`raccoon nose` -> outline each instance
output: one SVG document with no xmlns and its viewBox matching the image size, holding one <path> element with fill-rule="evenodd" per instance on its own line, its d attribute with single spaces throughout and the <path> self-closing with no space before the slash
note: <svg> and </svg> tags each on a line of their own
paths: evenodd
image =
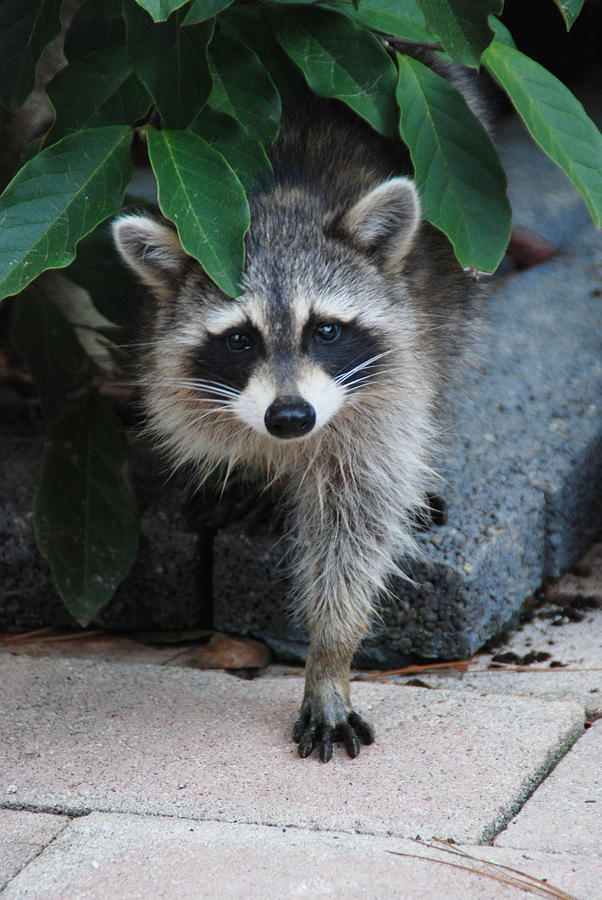
<svg viewBox="0 0 602 900">
<path fill-rule="evenodd" d="M 300 437 L 311 431 L 316 421 L 315 411 L 311 404 L 299 397 L 282 397 L 275 400 L 266 411 L 264 421 L 268 432 L 276 437 L 285 439 Z"/>
</svg>

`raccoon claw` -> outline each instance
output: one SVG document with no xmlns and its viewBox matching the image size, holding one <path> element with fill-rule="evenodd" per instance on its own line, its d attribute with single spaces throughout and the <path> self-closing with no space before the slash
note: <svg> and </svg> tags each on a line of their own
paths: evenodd
<svg viewBox="0 0 602 900">
<path fill-rule="evenodd" d="M 308 757 L 317 745 L 319 758 L 323 762 L 328 762 L 332 758 L 334 742 L 342 742 L 350 758 L 356 758 L 359 754 L 362 744 L 368 745 L 374 742 L 374 733 L 370 725 L 354 712 L 348 713 L 346 721 L 342 721 L 333 727 L 322 721 L 312 719 L 310 710 L 305 710 L 301 714 L 295 724 L 293 731 L 293 739 L 298 745 L 298 753 L 301 758 Z"/>
</svg>

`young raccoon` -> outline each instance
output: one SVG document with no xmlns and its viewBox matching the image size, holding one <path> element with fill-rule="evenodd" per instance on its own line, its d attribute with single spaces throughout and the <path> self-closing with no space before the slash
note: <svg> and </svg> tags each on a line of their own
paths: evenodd
<svg viewBox="0 0 602 900">
<path fill-rule="evenodd" d="M 150 288 L 156 301 L 149 321 L 150 343 L 140 364 L 144 404 L 150 427 L 177 463 L 193 463 L 201 479 L 218 464 L 246 464 L 264 471 L 267 481 L 280 483 L 291 508 L 298 604 L 310 635 L 304 699 L 292 735 L 303 758 L 317 746 L 322 761 L 331 759 L 334 741 L 342 741 L 351 758 L 373 740 L 373 730 L 350 705 L 349 677 L 351 658 L 369 627 L 374 604 L 402 557 L 413 550 L 412 526 L 417 510 L 423 509 L 432 474 L 433 450 L 443 426 L 444 391 L 467 339 L 474 314 L 474 279 L 460 268 L 445 237 L 421 219 L 420 204 L 406 150 L 383 139 L 338 102 L 309 98 L 286 117 L 271 156 L 274 178 L 250 195 L 252 222 L 246 241 L 246 263 L 240 296 L 230 300 L 207 278 L 200 265 L 183 251 L 172 228 L 145 216 L 125 215 L 114 224 L 115 241 L 124 259 Z"/>
</svg>

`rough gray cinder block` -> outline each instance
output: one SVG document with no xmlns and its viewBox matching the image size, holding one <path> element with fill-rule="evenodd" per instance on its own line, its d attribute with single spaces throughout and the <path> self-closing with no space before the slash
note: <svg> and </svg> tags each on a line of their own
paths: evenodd
<svg viewBox="0 0 602 900">
<path fill-rule="evenodd" d="M 398 581 L 394 586 L 397 602 L 384 605 L 382 627 L 363 646 L 364 659 L 381 666 L 412 652 L 425 656 L 462 657 L 474 652 L 516 616 L 526 598 L 549 576 L 559 575 L 584 551 L 602 524 L 602 407 L 600 400 L 602 385 L 602 248 L 594 242 L 590 226 L 549 263 L 508 278 L 492 297 L 490 327 L 481 364 L 468 377 L 467 397 L 457 410 L 455 430 L 448 443 L 448 459 L 441 493 L 448 505 L 448 524 L 419 536 L 425 560 L 408 565 L 417 587 Z M 282 652 L 296 655 L 303 634 L 286 616 L 289 586 L 279 579 L 280 548 L 270 549 L 274 539 L 266 535 L 250 541 L 242 526 L 232 526 L 218 536 L 214 550 L 215 622 L 220 629 L 259 634 Z"/>
<path fill-rule="evenodd" d="M 181 485 L 176 482 L 165 485 L 166 477 L 159 462 L 142 446 L 134 444 L 135 481 L 141 516 L 140 541 L 138 557 L 130 573 L 107 606 L 103 608 L 91 624 L 102 628 L 154 630 L 203 627 L 209 624 L 211 579 L 210 566 L 210 535 L 202 525 L 189 520 L 187 506 L 182 497 Z M 40 556 L 35 543 L 31 513 L 32 499 L 38 475 L 42 449 L 42 440 L 33 433 L 0 434 L 0 628 L 32 629 L 51 625 L 57 627 L 77 627 L 76 621 L 66 609 L 55 591 L 49 567 Z"/>
</svg>

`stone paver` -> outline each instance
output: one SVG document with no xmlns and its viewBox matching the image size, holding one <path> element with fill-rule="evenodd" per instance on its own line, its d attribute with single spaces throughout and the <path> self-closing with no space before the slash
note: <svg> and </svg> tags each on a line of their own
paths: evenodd
<svg viewBox="0 0 602 900">
<path fill-rule="evenodd" d="M 39 854 L 45 846 L 57 836 L 68 824 L 70 820 L 66 817 L 25 811 L 17 811 L 0 809 L 0 891 L 22 868 Z"/>
<path fill-rule="evenodd" d="M 498 645 L 493 652 L 479 654 L 473 658 L 465 673 L 453 668 L 415 672 L 406 675 L 392 676 L 391 679 L 403 684 L 417 677 L 428 687 L 493 694 L 498 693 L 537 697 L 546 700 L 574 700 L 583 705 L 589 717 L 595 718 L 602 715 L 602 608 L 587 611 L 581 622 L 567 622 L 558 627 L 551 626 L 551 618 L 537 618 L 514 631 L 503 644 Z M 520 659 L 530 652 L 549 652 L 551 659 L 533 663 L 521 671 L 509 664 L 501 668 L 490 669 L 492 657 L 509 652 L 515 653 Z M 550 667 L 551 661 L 562 662 L 562 667 Z M 366 678 L 368 673 L 357 673 L 359 678 Z"/>
<path fill-rule="evenodd" d="M 538 854 L 523 854 L 480 847 L 463 848 L 472 855 L 515 868 L 524 874 L 519 876 L 502 869 L 484 866 L 463 857 L 397 838 L 305 831 L 292 828 L 268 828 L 260 826 L 96 813 L 76 820 L 49 848 L 12 882 L 5 894 L 6 900 L 26 897 L 41 900 L 54 896 L 66 900 L 104 900 L 111 897 L 146 900 L 150 897 L 183 900 L 201 898 L 263 900 L 267 897 L 354 898 L 373 900 L 410 895 L 413 900 L 429 900 L 444 896 L 450 900 L 508 900 L 530 896 L 523 888 L 491 879 L 483 871 L 533 884 L 528 877 L 544 879 L 576 896 L 591 899 L 599 877 L 593 860 Z M 471 871 L 456 868 L 454 864 L 467 865 Z"/>
<path fill-rule="evenodd" d="M 474 695 L 372 684 L 354 685 L 356 706 L 375 724 L 379 741 L 352 761 L 340 752 L 326 767 L 314 759 L 300 760 L 288 734 L 302 694 L 301 679 L 260 679 L 248 682 L 223 674 L 147 665 L 127 666 L 78 660 L 46 659 L 3 655 L 0 659 L 0 681 L 5 687 L 0 716 L 0 803 L 72 812 L 96 810 L 164 814 L 315 828 L 394 833 L 403 836 L 438 836 L 466 842 L 486 841 L 502 827 L 582 730 L 583 709 L 575 703 L 545 703 L 526 698 Z"/>
<path fill-rule="evenodd" d="M 496 845 L 506 847 L 536 849 L 558 852 L 575 851 L 592 854 L 602 861 L 602 721 L 593 724 L 533 795 L 505 831 L 496 838 Z"/>
</svg>

